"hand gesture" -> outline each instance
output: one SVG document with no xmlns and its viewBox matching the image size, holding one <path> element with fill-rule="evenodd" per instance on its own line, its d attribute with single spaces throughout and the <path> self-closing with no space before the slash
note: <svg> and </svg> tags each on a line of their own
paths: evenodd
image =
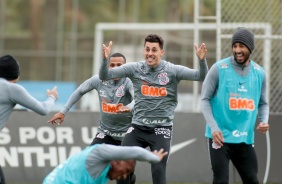
<svg viewBox="0 0 282 184">
<path fill-rule="evenodd" d="M 221 131 L 216 131 L 212 134 L 213 140 L 214 144 L 215 143 L 219 146 L 223 146 L 224 138 Z"/>
<path fill-rule="evenodd" d="M 47 96 L 50 96 L 51 95 L 55 97 L 57 101 L 58 99 L 58 95 L 57 88 L 55 85 L 54 88 L 51 90 L 47 89 Z"/>
<path fill-rule="evenodd" d="M 130 112 L 131 111 L 129 107 L 125 106 L 122 106 L 118 108 L 116 112 L 119 113 Z"/>
<path fill-rule="evenodd" d="M 202 43 L 200 47 L 198 48 L 197 44 L 195 43 L 194 42 L 194 47 L 196 51 L 196 54 L 200 61 L 203 61 L 206 57 L 207 50 L 206 47 L 205 43 Z"/>
<path fill-rule="evenodd" d="M 63 113 L 59 112 L 57 113 L 48 121 L 46 122 L 51 123 L 54 125 L 57 124 L 57 125 L 61 125 L 61 124 L 64 120 L 65 115 Z"/>
<path fill-rule="evenodd" d="M 113 41 L 110 41 L 108 46 L 107 46 L 104 44 L 103 43 L 102 50 L 102 54 L 104 59 L 107 59 L 109 56 L 111 52 L 112 42 Z"/>
<path fill-rule="evenodd" d="M 263 133 L 265 134 L 269 129 L 269 125 L 270 124 L 266 123 L 261 122 L 261 124 L 260 122 L 257 128 L 257 130 L 258 130 Z"/>
<path fill-rule="evenodd" d="M 160 149 L 159 151 L 156 150 L 152 152 L 160 158 L 160 160 L 164 159 L 162 158 L 168 154 L 168 152 L 164 152 L 164 149 Z"/>
</svg>

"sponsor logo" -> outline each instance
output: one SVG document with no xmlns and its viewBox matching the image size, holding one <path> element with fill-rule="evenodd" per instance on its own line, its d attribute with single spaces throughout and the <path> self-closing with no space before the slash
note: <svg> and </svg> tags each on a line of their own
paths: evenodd
<svg viewBox="0 0 282 184">
<path fill-rule="evenodd" d="M 255 108 L 255 104 L 254 100 L 245 98 L 238 98 L 230 97 L 229 100 L 229 106 L 230 110 L 248 110 L 253 111 Z"/>
<path fill-rule="evenodd" d="M 159 120 L 161 119 L 157 120 L 156 119 L 154 120 L 150 120 L 146 118 L 145 118 L 141 121 L 145 124 L 163 124 L 167 122 L 167 119 L 165 119 Z"/>
<path fill-rule="evenodd" d="M 167 77 L 167 73 L 162 73 L 158 75 L 159 81 L 159 82 L 161 85 L 165 85 L 169 82 L 169 78 Z"/>
<path fill-rule="evenodd" d="M 109 83 L 109 81 L 102 81 L 103 86 L 104 85 L 108 85 Z"/>
<path fill-rule="evenodd" d="M 145 66 L 143 66 L 145 65 L 141 66 L 140 70 L 145 74 L 147 72 Z"/>
<path fill-rule="evenodd" d="M 120 97 L 124 96 L 125 93 L 124 90 L 125 87 L 124 84 L 119 87 L 118 88 L 115 95 L 118 97 Z"/>
<path fill-rule="evenodd" d="M 105 137 L 105 134 L 101 133 L 98 133 L 96 137 L 102 139 Z"/>
<path fill-rule="evenodd" d="M 116 104 L 109 104 L 108 102 L 108 104 L 104 102 L 102 102 L 102 111 L 106 113 L 116 113 L 118 109 L 122 106 L 124 105 L 122 103 Z"/>
<path fill-rule="evenodd" d="M 111 100 L 105 98 L 101 98 L 101 101 L 104 102 L 109 103 Z"/>
<path fill-rule="evenodd" d="M 152 85 L 150 83 L 146 81 L 142 81 L 142 85 Z"/>
<path fill-rule="evenodd" d="M 239 82 L 239 84 L 240 86 L 246 83 L 247 82 Z"/>
<path fill-rule="evenodd" d="M 141 92 L 144 96 L 159 97 L 163 96 L 167 96 L 167 92 L 166 87 L 156 87 L 152 86 L 142 85 L 141 88 Z"/>
<path fill-rule="evenodd" d="M 99 90 L 99 95 L 102 97 L 107 97 L 106 92 L 105 90 Z"/>
<path fill-rule="evenodd" d="M 145 80 L 147 78 L 141 75 L 140 78 L 141 80 Z"/>
<path fill-rule="evenodd" d="M 248 136 L 248 132 L 242 132 L 238 130 L 234 130 L 232 133 L 233 136 L 235 137 Z"/>
<path fill-rule="evenodd" d="M 226 63 L 221 63 L 220 66 L 220 68 L 228 68 L 228 64 Z"/>
<path fill-rule="evenodd" d="M 164 138 L 170 138 L 171 134 L 171 130 L 167 128 L 161 127 L 163 128 L 155 128 L 154 130 L 156 135 L 164 135 Z"/>
<path fill-rule="evenodd" d="M 235 97 L 237 96 L 238 98 L 240 95 L 241 94 L 231 93 L 230 93 L 230 96 Z"/>
<path fill-rule="evenodd" d="M 126 134 L 131 133 L 134 129 L 135 128 L 132 127 L 128 128 L 127 132 L 126 133 Z"/>
<path fill-rule="evenodd" d="M 241 92 L 247 92 L 249 90 L 245 89 L 245 87 L 239 83 L 241 86 L 242 87 L 238 88 L 238 91 Z"/>
<path fill-rule="evenodd" d="M 112 132 L 108 130 L 104 130 L 105 134 L 106 134 L 112 137 L 124 137 L 125 135 L 125 133 L 120 133 Z"/>
<path fill-rule="evenodd" d="M 254 67 L 255 70 L 261 70 L 260 66 L 257 64 L 255 64 Z"/>
<path fill-rule="evenodd" d="M 217 149 L 221 148 L 221 146 L 214 142 L 212 143 L 212 147 L 213 149 Z"/>
</svg>

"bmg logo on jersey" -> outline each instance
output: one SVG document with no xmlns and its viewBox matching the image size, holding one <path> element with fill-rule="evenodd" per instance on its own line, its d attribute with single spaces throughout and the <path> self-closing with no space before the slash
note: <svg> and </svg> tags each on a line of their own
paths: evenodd
<svg viewBox="0 0 282 184">
<path fill-rule="evenodd" d="M 104 102 L 102 102 L 102 111 L 106 113 L 116 113 L 118 109 L 122 106 L 124 105 L 122 103 L 116 104 L 112 104 L 108 103 L 108 104 Z"/>
<path fill-rule="evenodd" d="M 230 110 L 249 110 L 253 111 L 255 108 L 255 103 L 253 99 L 242 98 L 238 98 L 230 97 L 229 100 L 229 106 Z"/>
<path fill-rule="evenodd" d="M 171 130 L 169 128 L 165 128 L 161 127 L 163 128 L 155 128 L 154 131 L 155 129 L 155 134 L 158 135 L 164 135 L 164 138 L 170 138 L 171 134 Z"/>
<path fill-rule="evenodd" d="M 150 96 L 154 97 L 167 96 L 167 92 L 166 87 L 157 87 L 145 85 L 142 85 L 141 88 L 141 93 L 145 96 Z"/>
</svg>

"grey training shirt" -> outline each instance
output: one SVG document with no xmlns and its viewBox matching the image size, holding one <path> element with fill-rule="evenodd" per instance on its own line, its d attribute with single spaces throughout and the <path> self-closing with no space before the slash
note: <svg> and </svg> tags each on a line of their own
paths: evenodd
<svg viewBox="0 0 282 184">
<path fill-rule="evenodd" d="M 0 130 L 2 130 L 7 122 L 10 115 L 14 108 L 16 104 L 18 104 L 31 110 L 32 110 L 41 115 L 47 115 L 50 111 L 56 100 L 54 96 L 50 96 L 43 102 L 41 102 L 36 99 L 29 94 L 21 85 L 14 83 L 9 82 L 5 79 L 4 78 L 0 78 L 0 126 Z"/>
<path fill-rule="evenodd" d="M 94 76 L 85 81 L 74 91 L 61 111 L 65 115 L 73 105 L 86 93 L 94 89 L 98 91 L 100 110 L 100 121 L 98 131 L 110 136 L 118 140 L 122 140 L 128 128 L 130 127 L 132 118 L 132 112 L 117 113 L 118 106 L 126 106 L 132 109 L 134 105 L 133 96 L 134 94 L 132 82 L 129 78 L 120 78 L 118 81 L 112 80 L 103 81 L 99 79 L 98 75 L 94 75 Z"/>
<path fill-rule="evenodd" d="M 206 61 L 200 61 L 199 69 L 191 69 L 187 67 L 173 64 L 164 60 L 161 60 L 159 65 L 154 68 L 150 68 L 144 61 L 128 63 L 116 68 L 108 69 L 107 64 L 107 60 L 103 60 L 99 73 L 100 79 L 105 80 L 112 78 L 129 77 L 132 81 L 134 88 L 134 97 L 135 103 L 132 123 L 134 124 L 151 127 L 162 126 L 170 126 L 173 124 L 174 112 L 177 105 L 177 85 L 182 80 L 187 80 L 200 81 L 204 79 L 208 71 L 208 69 Z"/>
</svg>

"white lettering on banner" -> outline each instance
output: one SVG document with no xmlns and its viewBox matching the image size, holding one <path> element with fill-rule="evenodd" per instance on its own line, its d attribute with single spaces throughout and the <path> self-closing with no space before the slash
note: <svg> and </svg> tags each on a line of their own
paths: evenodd
<svg viewBox="0 0 282 184">
<path fill-rule="evenodd" d="M 50 150 L 47 152 L 43 150 L 45 149 L 41 149 L 37 148 L 37 163 L 38 167 L 45 167 L 45 160 L 48 161 L 49 159 L 50 163 L 50 166 L 53 167 L 54 167 L 58 165 L 57 152 L 57 151 L 56 147 L 53 146 L 48 148 Z M 39 155 L 41 156 L 38 156 Z"/>
<path fill-rule="evenodd" d="M 59 154 L 58 155 L 60 163 L 64 162 L 68 157 L 67 156 L 67 152 L 65 147 L 58 147 L 58 152 Z"/>
<path fill-rule="evenodd" d="M 37 139 L 41 144 L 46 145 L 54 143 L 56 139 L 56 136 L 54 130 L 50 127 L 42 127 L 38 128 L 36 135 L 37 135 Z M 44 136 L 45 135 L 47 136 Z"/>
<path fill-rule="evenodd" d="M 18 130 L 4 128 L 0 133 L 0 165 L 3 167 L 54 167 L 62 163 L 68 158 L 78 152 L 82 150 L 85 146 L 80 143 L 89 145 L 91 143 L 97 132 L 98 127 L 82 127 L 78 128 L 68 127 L 53 127 L 43 126 L 41 127 L 18 127 L 17 126 Z M 20 136 L 12 136 L 17 133 Z M 76 136 L 74 136 L 74 132 L 76 132 Z M 81 134 L 78 132 L 81 131 Z"/>
<path fill-rule="evenodd" d="M 17 149 L 16 147 L 10 147 L 10 151 L 9 151 L 4 147 L 0 147 L 0 164 L 3 168 L 4 167 L 6 166 L 6 162 L 12 167 L 19 167 L 19 161 Z"/>
<path fill-rule="evenodd" d="M 74 143 L 73 134 L 73 129 L 70 127 L 57 127 L 56 129 L 57 139 L 57 143 L 59 144 L 63 144 L 67 143 L 68 144 L 72 144 Z M 64 141 L 65 139 L 65 143 Z"/>
<path fill-rule="evenodd" d="M 6 166 L 6 162 L 10 167 L 19 167 L 19 164 L 22 162 L 24 167 L 31 167 L 35 166 L 40 167 L 45 167 L 47 166 L 54 167 L 65 161 L 67 158 L 73 155 L 82 150 L 82 148 L 77 146 L 74 146 L 70 148 L 69 155 L 67 155 L 66 147 L 56 147 L 52 146 L 48 148 L 48 151 L 42 147 L 10 147 L 10 149 L 9 150 L 3 147 L 0 147 L 0 165 L 4 167 Z M 33 163 L 33 161 L 35 157 L 37 163 Z M 45 162 L 49 163 L 51 164 L 45 164 L 47 163 Z"/>
<path fill-rule="evenodd" d="M 20 143 L 23 144 L 27 144 L 27 140 L 30 139 L 35 139 L 36 135 L 36 131 L 35 128 L 31 127 L 20 127 L 19 130 Z"/>
<path fill-rule="evenodd" d="M 88 144 L 88 145 L 91 144 L 91 143 L 93 139 L 97 133 L 97 129 L 99 128 L 95 127 L 91 127 L 91 135 L 89 135 L 89 127 L 82 127 L 81 130 L 82 139 L 83 143 Z"/>
<path fill-rule="evenodd" d="M 0 144 L 2 145 L 9 144 L 11 141 L 11 137 L 9 133 L 10 133 L 9 129 L 5 127 L 5 128 L 2 129 L 2 131 L 0 131 Z"/>
<path fill-rule="evenodd" d="M 38 140 L 39 143 L 45 145 L 49 145 L 53 144 L 57 141 L 58 144 L 66 144 L 64 143 L 72 144 L 74 143 L 73 134 L 73 129 L 70 127 L 58 127 L 55 129 L 50 128 L 52 127 L 41 127 L 36 130 L 35 128 L 31 127 L 20 127 L 19 129 L 20 139 L 20 143 L 23 144 L 27 144 L 28 142 L 28 140 L 32 140 L 34 139 Z"/>
</svg>

